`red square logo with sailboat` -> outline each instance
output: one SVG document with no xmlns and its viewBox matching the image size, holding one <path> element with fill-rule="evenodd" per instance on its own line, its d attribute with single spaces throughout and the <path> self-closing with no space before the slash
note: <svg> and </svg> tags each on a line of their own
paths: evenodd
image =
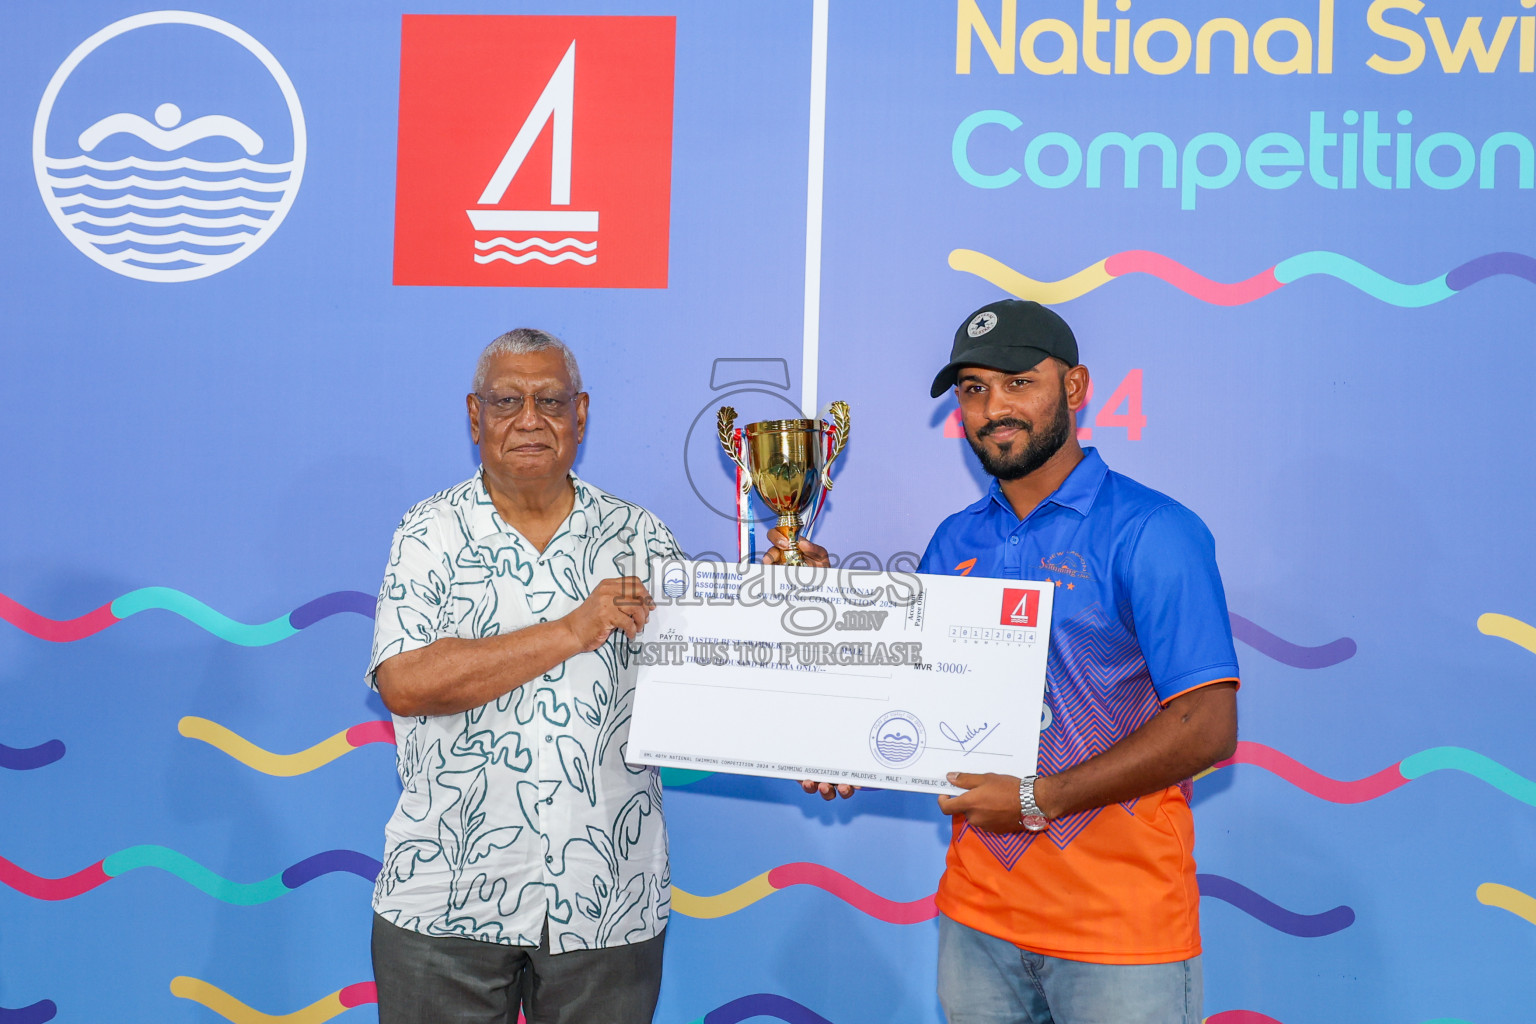
<svg viewBox="0 0 1536 1024">
<path fill-rule="evenodd" d="M 394 283 L 401 285 L 539 286 L 665 288 L 668 266 L 675 18 L 611 16 L 409 15 L 403 18 L 397 166 Z"/>
<path fill-rule="evenodd" d="M 1040 594 L 1038 590 L 1026 589 L 1004 588 L 1000 624 L 1008 626 L 1033 627 L 1037 625 L 1039 608 Z"/>
</svg>

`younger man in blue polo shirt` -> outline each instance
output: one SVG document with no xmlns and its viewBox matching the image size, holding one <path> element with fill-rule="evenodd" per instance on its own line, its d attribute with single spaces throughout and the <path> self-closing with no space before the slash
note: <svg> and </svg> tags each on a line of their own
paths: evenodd
<svg viewBox="0 0 1536 1024">
<path fill-rule="evenodd" d="M 1108 469 L 1099 454 L 1077 442 L 1075 415 L 1086 403 L 1089 379 L 1070 327 L 1039 303 L 1005 299 L 977 310 L 958 328 L 950 359 L 932 383 L 933 397 L 955 387 L 968 442 L 994 481 L 986 496 L 942 522 L 927 548 L 919 571 L 1052 582 L 1055 589 L 1038 777 L 956 774 L 950 780 L 967 792 L 938 800 L 953 822 L 952 840 L 937 897 L 940 918 L 939 995 L 951 1024 L 1199 1024 L 1203 997 L 1189 778 L 1235 750 L 1238 671 L 1212 537 L 1197 516 L 1171 499 Z M 824 562 L 825 551 L 806 544 L 807 562 Z"/>
</svg>

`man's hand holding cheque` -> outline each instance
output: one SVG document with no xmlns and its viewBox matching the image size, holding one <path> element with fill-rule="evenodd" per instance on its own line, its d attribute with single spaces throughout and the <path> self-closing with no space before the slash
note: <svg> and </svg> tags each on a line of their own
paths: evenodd
<svg viewBox="0 0 1536 1024">
<path fill-rule="evenodd" d="M 963 815 L 972 826 L 992 833 L 1011 833 L 1023 830 L 1020 818 L 1019 777 L 1005 775 L 950 772 L 947 780 L 966 792 L 954 796 L 940 795 L 937 800 L 940 811 L 947 815 Z M 849 798 L 858 787 L 802 779 L 800 784 L 805 793 L 819 793 L 825 801 L 836 797 Z M 824 568 L 830 566 L 830 556 L 826 549 L 802 537 L 798 544 L 806 565 Z M 767 533 L 771 546 L 763 558 L 764 564 L 781 564 L 789 542 L 781 530 L 774 528 Z"/>
</svg>

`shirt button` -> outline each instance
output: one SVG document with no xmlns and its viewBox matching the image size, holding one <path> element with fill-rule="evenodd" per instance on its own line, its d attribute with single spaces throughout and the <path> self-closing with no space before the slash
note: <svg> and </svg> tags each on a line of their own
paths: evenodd
<svg viewBox="0 0 1536 1024">
<path fill-rule="evenodd" d="M 553 859 L 552 855 L 546 855 L 546 864 L 553 864 Z"/>
<path fill-rule="evenodd" d="M 1010 544 L 1015 545 L 1019 544 L 1019 538 L 1016 536 L 1010 538 Z"/>
<path fill-rule="evenodd" d="M 552 735 L 545 735 L 544 739 L 546 743 L 547 742 L 553 742 L 553 738 Z"/>
<path fill-rule="evenodd" d="M 553 801 L 552 797 L 544 799 L 545 806 L 552 805 Z"/>
</svg>

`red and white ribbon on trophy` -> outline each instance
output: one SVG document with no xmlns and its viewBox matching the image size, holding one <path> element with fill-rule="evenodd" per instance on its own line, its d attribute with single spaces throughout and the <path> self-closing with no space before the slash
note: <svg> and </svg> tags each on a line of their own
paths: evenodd
<svg viewBox="0 0 1536 1024">
<path fill-rule="evenodd" d="M 737 457 L 733 460 L 736 464 L 736 516 L 738 528 L 738 565 L 756 561 L 754 518 L 751 500 L 751 479 L 742 467 L 748 464 L 746 441 L 742 429 L 735 428 L 732 435 L 732 444 Z"/>
</svg>

